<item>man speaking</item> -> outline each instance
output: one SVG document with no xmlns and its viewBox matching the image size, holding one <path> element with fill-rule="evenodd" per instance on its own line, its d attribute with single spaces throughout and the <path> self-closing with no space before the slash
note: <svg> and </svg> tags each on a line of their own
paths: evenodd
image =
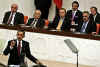
<svg viewBox="0 0 100 67">
<path fill-rule="evenodd" d="M 23 40 L 23 39 L 25 36 L 25 32 L 23 31 L 18 31 L 17 34 L 17 39 L 8 41 L 8 44 L 3 53 L 5 55 L 6 55 L 10 54 L 8 62 L 8 66 L 13 65 L 19 65 L 19 67 L 20 67 L 21 64 L 25 64 L 24 60 L 25 58 L 25 56 L 35 63 L 37 64 L 41 64 L 41 62 L 33 56 L 32 56 L 30 51 L 29 42 Z"/>
</svg>

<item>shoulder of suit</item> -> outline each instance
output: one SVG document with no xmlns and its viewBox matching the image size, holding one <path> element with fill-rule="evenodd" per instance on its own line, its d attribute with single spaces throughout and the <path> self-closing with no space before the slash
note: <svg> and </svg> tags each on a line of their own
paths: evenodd
<svg viewBox="0 0 100 67">
<path fill-rule="evenodd" d="M 67 12 L 72 12 L 72 10 L 67 10 Z"/>
<path fill-rule="evenodd" d="M 82 11 L 78 10 L 76 11 L 82 13 Z"/>
<path fill-rule="evenodd" d="M 39 18 L 39 20 L 45 21 L 44 20 L 44 19 Z"/>
<path fill-rule="evenodd" d="M 29 20 L 34 20 L 34 18 L 29 18 Z"/>
<path fill-rule="evenodd" d="M 16 12 L 16 14 L 22 15 L 24 14 L 20 12 Z"/>
<path fill-rule="evenodd" d="M 8 12 L 4 12 L 7 14 L 11 13 L 11 11 L 6 11 Z"/>
<path fill-rule="evenodd" d="M 28 41 L 22 40 L 24 42 L 29 44 L 29 42 Z"/>
<path fill-rule="evenodd" d="M 16 41 L 14 42 L 18 41 L 15 39 L 13 40 L 9 40 L 8 43 L 12 42 L 10 41 Z"/>
<path fill-rule="evenodd" d="M 100 16 L 100 13 L 97 13 L 98 16 Z"/>
</svg>

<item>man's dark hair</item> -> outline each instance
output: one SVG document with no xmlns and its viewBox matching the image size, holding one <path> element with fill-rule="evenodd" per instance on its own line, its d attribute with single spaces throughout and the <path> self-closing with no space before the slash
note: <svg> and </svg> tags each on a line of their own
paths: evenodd
<svg viewBox="0 0 100 67">
<path fill-rule="evenodd" d="M 97 7 L 94 6 L 93 5 L 90 9 L 94 8 L 96 12 L 98 11 Z"/>
<path fill-rule="evenodd" d="M 83 11 L 83 13 L 87 13 L 88 15 L 91 14 L 87 11 Z"/>
<path fill-rule="evenodd" d="M 72 4 L 73 7 L 73 4 L 77 4 L 79 8 L 79 4 L 78 1 L 73 1 Z"/>
<path fill-rule="evenodd" d="M 64 10 L 66 14 L 66 9 L 65 8 L 61 8 L 58 10 Z"/>
<path fill-rule="evenodd" d="M 25 31 L 23 30 L 18 30 L 17 33 L 19 32 L 23 32 L 24 38 L 25 36 Z"/>
</svg>

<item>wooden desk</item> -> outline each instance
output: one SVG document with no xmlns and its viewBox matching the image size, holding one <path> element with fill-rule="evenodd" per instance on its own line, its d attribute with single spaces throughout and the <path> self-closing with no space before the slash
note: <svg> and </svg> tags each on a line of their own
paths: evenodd
<svg viewBox="0 0 100 67">
<path fill-rule="evenodd" d="M 37 29 L 29 27 L 21 26 L 10 26 L 4 25 L 0 25 L 0 29 L 4 29 L 15 30 L 24 30 L 29 32 L 33 32 L 47 34 L 55 35 L 64 36 L 73 37 L 80 38 L 89 39 L 96 40 L 100 40 L 100 36 L 97 36 L 89 34 L 76 34 L 72 32 L 68 32 L 60 31 L 62 32 L 58 31 L 51 31 L 44 29 Z"/>
</svg>

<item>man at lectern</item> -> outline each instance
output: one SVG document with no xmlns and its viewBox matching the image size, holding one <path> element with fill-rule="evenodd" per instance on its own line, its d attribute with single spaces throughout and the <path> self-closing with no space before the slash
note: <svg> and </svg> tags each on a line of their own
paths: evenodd
<svg viewBox="0 0 100 67">
<path fill-rule="evenodd" d="M 17 39 L 8 41 L 8 44 L 3 53 L 5 55 L 6 55 L 10 54 L 8 62 L 8 66 L 13 65 L 20 65 L 18 66 L 22 65 L 25 65 L 25 60 L 24 62 L 25 56 L 33 62 L 37 64 L 41 64 L 39 65 L 43 64 L 37 59 L 33 56 L 32 55 L 30 51 L 29 42 L 23 40 L 23 39 L 25 36 L 25 32 L 23 31 L 18 31 L 16 37 L 17 35 Z M 25 67 L 26 66 L 24 66 L 24 67 Z"/>
</svg>

